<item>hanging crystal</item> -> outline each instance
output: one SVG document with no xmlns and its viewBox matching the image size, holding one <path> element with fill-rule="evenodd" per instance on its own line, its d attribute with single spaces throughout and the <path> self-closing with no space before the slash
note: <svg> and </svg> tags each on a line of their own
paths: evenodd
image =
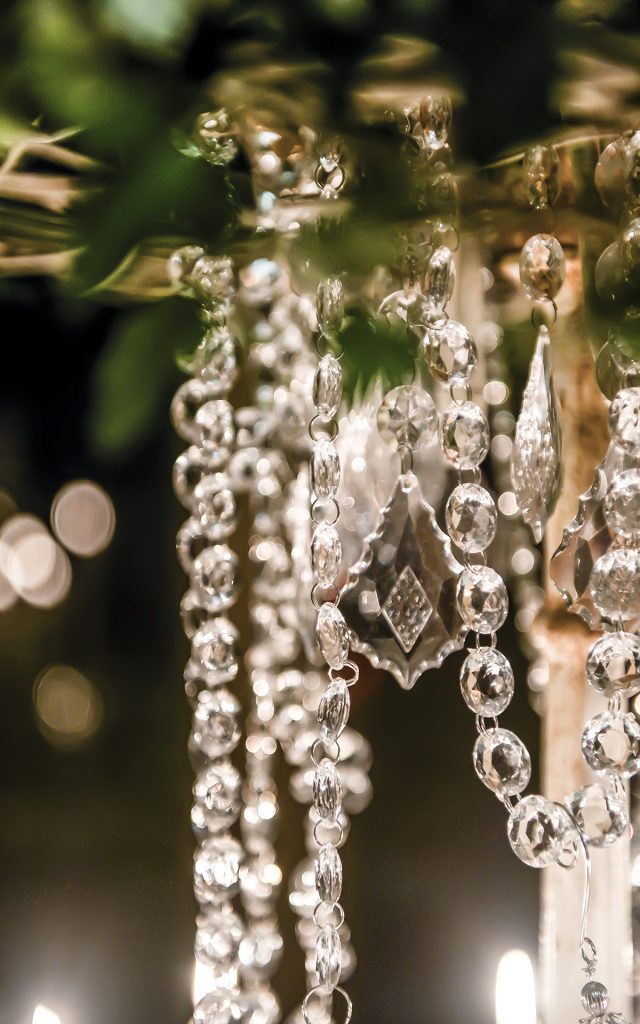
<svg viewBox="0 0 640 1024">
<path fill-rule="evenodd" d="M 524 519 L 531 527 L 536 543 L 541 541 L 544 527 L 557 499 L 561 482 L 561 430 L 558 412 L 558 405 L 552 379 L 549 358 L 550 337 L 547 327 L 542 327 L 539 332 L 519 415 L 516 426 L 512 460 L 512 481 L 518 505 Z"/>
<path fill-rule="evenodd" d="M 390 671 L 404 688 L 411 688 L 426 669 L 439 666 L 447 655 L 462 646 L 467 630 L 455 601 L 457 581 L 463 569 L 452 555 L 449 539 L 438 527 L 433 510 L 424 499 L 417 478 L 412 475 L 399 480 L 388 505 L 382 510 L 378 529 L 366 540 L 362 558 L 351 570 L 340 606 L 351 632 L 353 648 L 367 656 L 373 665 Z"/>
</svg>

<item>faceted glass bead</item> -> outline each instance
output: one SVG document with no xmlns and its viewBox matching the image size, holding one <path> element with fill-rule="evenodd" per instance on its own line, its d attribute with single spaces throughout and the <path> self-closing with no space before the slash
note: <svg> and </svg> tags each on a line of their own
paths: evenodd
<svg viewBox="0 0 640 1024">
<path fill-rule="evenodd" d="M 463 619 L 471 629 L 480 634 L 489 634 L 495 632 L 504 624 L 508 611 L 508 597 L 504 581 L 494 570 L 486 566 L 475 566 L 463 570 L 458 580 L 457 593 L 458 608 Z"/>
<path fill-rule="evenodd" d="M 232 260 L 224 256 L 213 256 L 205 254 L 197 260 L 190 274 L 190 282 L 194 292 L 199 300 L 206 306 L 214 306 L 226 300 L 233 291 L 234 283 L 234 273 Z"/>
<path fill-rule="evenodd" d="M 422 389 L 411 385 L 402 385 L 388 392 L 378 410 L 377 417 L 378 430 L 384 439 L 393 443 L 394 447 L 407 447 L 413 450 L 428 444 L 433 440 L 437 429 L 438 418 L 435 403 L 429 394 Z"/>
<path fill-rule="evenodd" d="M 216 111 L 203 113 L 198 117 L 195 129 L 196 140 L 207 162 L 215 166 L 226 166 L 234 159 L 238 152 L 238 144 L 232 133 L 232 127 L 227 110 L 223 108 Z"/>
<path fill-rule="evenodd" d="M 446 95 L 424 97 L 418 105 L 410 110 L 407 115 L 409 131 L 418 146 L 429 151 L 438 150 L 446 146 L 452 118 L 452 102 L 450 97 Z"/>
<path fill-rule="evenodd" d="M 212 398 L 212 391 L 207 383 L 199 379 L 194 378 L 184 382 L 176 391 L 171 404 L 170 412 L 173 428 L 179 436 L 190 443 L 200 443 L 200 429 L 196 422 L 196 416 L 199 410 L 206 402 Z"/>
<path fill-rule="evenodd" d="M 237 746 L 241 737 L 239 718 L 241 708 L 236 696 L 224 688 L 200 693 L 193 717 L 192 739 L 195 747 L 211 760 L 230 754 Z"/>
<path fill-rule="evenodd" d="M 636 468 L 624 470 L 615 477 L 607 493 L 603 507 L 605 520 L 611 532 L 626 538 L 630 538 L 640 533 L 640 471 Z"/>
<path fill-rule="evenodd" d="M 638 452 L 640 448 L 640 387 L 633 387 L 620 390 L 614 398 L 609 409 L 609 425 L 612 438 L 618 446 L 630 453 Z"/>
<path fill-rule="evenodd" d="M 202 247 L 194 245 L 188 245 L 180 248 L 172 253 L 168 260 L 167 265 L 168 274 L 172 284 L 177 287 L 188 289 L 190 276 L 197 261 L 206 253 Z"/>
<path fill-rule="evenodd" d="M 340 777 L 336 767 L 328 758 L 323 758 L 320 763 L 319 767 L 315 769 L 313 777 L 313 803 L 321 819 L 332 822 L 336 821 L 341 808 L 342 798 L 342 791 Z"/>
<path fill-rule="evenodd" d="M 341 611 L 331 601 L 320 606 L 317 621 L 317 636 L 321 653 L 325 660 L 331 667 L 340 668 L 345 664 L 349 655 L 349 631 Z"/>
<path fill-rule="evenodd" d="M 601 983 L 594 980 L 589 980 L 583 987 L 581 991 L 581 1000 L 585 1009 L 592 1015 L 604 1013 L 607 1009 L 609 1005 L 609 995 L 605 986 Z"/>
<path fill-rule="evenodd" d="M 203 475 L 194 490 L 194 498 L 195 510 L 204 522 L 203 525 L 210 540 L 216 541 L 224 539 L 232 533 L 236 524 L 236 504 L 235 497 L 228 485 L 228 479 L 220 473 Z"/>
<path fill-rule="evenodd" d="M 334 497 L 338 488 L 340 480 L 340 465 L 339 456 L 334 443 L 330 441 L 318 441 L 313 447 L 310 464 L 311 487 L 317 498 L 325 499 Z"/>
<path fill-rule="evenodd" d="M 201 598 L 203 606 L 213 613 L 227 608 L 235 602 L 238 591 L 238 560 L 236 555 L 227 545 L 217 544 L 203 550 L 193 563 L 192 584 Z"/>
<path fill-rule="evenodd" d="M 276 861 L 274 849 L 268 841 L 262 841 L 251 855 L 246 858 L 240 870 L 240 890 L 245 911 L 253 917 L 264 917 L 272 913 L 274 902 L 277 898 L 280 884 L 282 879 L 282 873 Z"/>
<path fill-rule="evenodd" d="M 561 245 L 554 236 L 547 234 L 538 234 L 530 238 L 523 247 L 520 259 L 520 278 L 527 295 L 534 301 L 555 298 L 565 279 L 565 258 Z"/>
<path fill-rule="evenodd" d="M 348 686 L 343 682 L 338 680 L 330 683 L 320 700 L 318 708 L 318 719 L 322 739 L 328 743 L 333 743 L 338 740 L 347 724 L 350 711 L 350 699 Z"/>
<path fill-rule="evenodd" d="M 464 384 L 470 379 L 477 366 L 478 358 L 477 348 L 474 340 L 465 325 L 449 318 L 444 324 L 428 327 L 425 339 L 425 349 L 430 369 L 438 379 L 445 383 Z"/>
<path fill-rule="evenodd" d="M 514 693 L 515 685 L 513 669 L 504 654 L 488 647 L 470 651 L 461 669 L 460 685 L 463 697 L 470 710 L 476 714 L 485 717 L 493 717 L 502 713 L 510 703 Z"/>
<path fill-rule="evenodd" d="M 344 315 L 344 288 L 340 277 L 329 277 L 320 282 L 317 290 L 316 303 L 316 317 L 319 330 L 324 334 L 333 335 L 340 329 Z"/>
<path fill-rule="evenodd" d="M 604 847 L 613 843 L 628 829 L 629 821 L 626 807 L 612 787 L 594 783 L 576 791 L 567 799 L 567 804 L 587 842 L 594 847 Z"/>
<path fill-rule="evenodd" d="M 342 554 L 341 544 L 339 535 L 335 527 L 324 523 L 322 523 L 316 527 L 312 536 L 311 547 L 311 554 L 312 570 L 315 578 L 321 586 L 330 586 L 334 581 L 339 573 Z"/>
<path fill-rule="evenodd" d="M 341 858 L 336 848 L 330 844 L 324 844 L 318 851 L 315 863 L 315 884 L 318 896 L 321 902 L 331 906 L 339 901 L 342 890 L 342 881 L 343 875 Z"/>
<path fill-rule="evenodd" d="M 636 549 L 611 548 L 597 560 L 592 571 L 590 582 L 590 590 L 595 605 L 602 615 L 614 621 L 618 619 L 624 620 L 633 618 L 640 615 L 640 587 L 638 583 L 640 576 L 640 551 Z"/>
<path fill-rule="evenodd" d="M 194 495 L 195 488 L 203 475 L 215 468 L 209 454 L 196 445 L 191 445 L 188 449 L 180 454 L 176 460 L 173 470 L 173 486 L 177 499 L 188 509 L 192 509 L 195 500 Z"/>
<path fill-rule="evenodd" d="M 529 148 L 525 154 L 524 162 L 525 188 L 528 202 L 534 209 L 542 209 L 555 203 L 559 194 L 559 183 L 560 161 L 558 153 L 554 146 L 536 145 Z"/>
<path fill-rule="evenodd" d="M 237 769 L 228 761 L 222 760 L 203 769 L 196 778 L 193 789 L 194 801 L 191 813 L 192 824 L 196 835 L 200 837 L 219 832 L 231 826 L 237 819 L 241 809 L 241 777 Z"/>
<path fill-rule="evenodd" d="M 313 388 L 313 401 L 320 415 L 325 418 L 331 418 L 336 415 L 342 398 L 342 371 L 338 361 L 332 354 L 325 354 L 319 361 L 315 374 Z"/>
<path fill-rule="evenodd" d="M 223 993 L 216 989 L 202 998 L 194 1008 L 192 1019 L 192 1024 L 240 1024 L 246 1019 L 247 1007 L 244 1001 L 244 997 L 231 991 Z"/>
<path fill-rule="evenodd" d="M 636 774 L 640 766 L 640 728 L 633 714 L 606 711 L 588 721 L 582 736 L 582 751 L 587 764 L 597 774 L 604 774 L 610 771 L 618 772 L 626 779 Z"/>
<path fill-rule="evenodd" d="M 316 969 L 320 991 L 324 994 L 329 994 L 339 985 L 341 969 L 341 942 L 337 929 L 331 926 L 326 926 L 320 930 L 316 944 Z"/>
<path fill-rule="evenodd" d="M 455 271 L 454 254 L 448 246 L 440 246 L 433 252 L 428 260 L 425 277 L 425 294 L 428 300 L 431 312 L 442 313 L 450 299 L 453 293 L 455 282 Z"/>
<path fill-rule="evenodd" d="M 277 921 L 272 917 L 267 917 L 251 922 L 242 941 L 240 949 L 240 969 L 242 977 L 252 985 L 269 977 L 275 972 L 282 954 L 283 940 L 278 927 Z"/>
<path fill-rule="evenodd" d="M 235 437 L 235 431 L 232 406 L 226 400 L 216 399 L 205 402 L 198 410 L 195 417 L 195 422 L 199 435 L 200 442 L 205 450 L 214 458 L 216 467 L 223 464 L 229 457 Z"/>
<path fill-rule="evenodd" d="M 508 837 L 513 850 L 522 861 L 531 866 L 541 868 L 553 863 L 561 861 L 570 843 L 579 840 L 577 831 L 568 812 L 560 806 L 538 795 L 524 796 L 511 813 L 508 822 Z"/>
<path fill-rule="evenodd" d="M 196 851 L 194 858 L 194 889 L 197 900 L 203 904 L 226 902 L 235 896 L 239 888 L 240 866 L 243 855 L 242 847 L 236 839 L 228 835 L 207 838 Z"/>
<path fill-rule="evenodd" d="M 524 745 L 514 733 L 505 729 L 496 728 L 479 735 L 474 747 L 473 760 L 475 771 L 482 782 L 491 790 L 502 795 L 514 795 L 523 791 L 528 784 L 531 774 L 531 763 L 529 754 Z"/>
<path fill-rule="evenodd" d="M 240 917 L 228 906 L 221 907 L 211 906 L 206 908 L 205 912 L 198 916 L 194 952 L 198 961 L 206 965 L 232 965 L 237 959 L 238 953 L 244 930 Z"/>
<path fill-rule="evenodd" d="M 206 621 L 202 624 L 195 634 L 192 641 L 192 655 L 199 660 L 206 671 L 217 673 L 229 679 L 234 678 L 238 671 L 237 648 L 238 632 L 235 626 L 227 619 L 221 616 Z"/>
<path fill-rule="evenodd" d="M 471 483 L 460 484 L 452 491 L 446 506 L 446 517 L 447 529 L 452 541 L 463 551 L 473 553 L 482 551 L 490 545 L 495 536 L 497 524 L 497 511 L 493 499 L 487 490 L 479 485 Z"/>
<path fill-rule="evenodd" d="M 253 308 L 260 308 L 273 302 L 278 292 L 281 291 L 283 274 L 281 266 L 275 261 L 267 258 L 257 258 L 247 265 L 238 273 L 242 287 L 241 296 L 242 301 Z"/>
<path fill-rule="evenodd" d="M 487 419 L 481 408 L 473 402 L 466 401 L 459 404 L 451 403 L 443 414 L 440 426 L 442 448 L 445 456 L 457 469 L 471 469 L 480 465 L 489 451 L 489 427 Z"/>
<path fill-rule="evenodd" d="M 220 395 L 230 390 L 237 379 L 239 370 L 238 365 L 238 343 L 227 327 L 223 326 L 214 326 L 207 330 L 191 359 L 189 366 L 189 371 L 199 376 L 209 387 L 211 395 Z"/>
<path fill-rule="evenodd" d="M 281 1008 L 277 997 L 270 987 L 266 985 L 259 985 L 259 987 L 253 988 L 243 993 L 243 1001 L 248 1007 L 247 1013 L 243 1020 L 242 1024 L 277 1024 L 281 1019 Z M 263 979 L 257 979 L 258 982 Z"/>
<path fill-rule="evenodd" d="M 604 634 L 592 645 L 587 658 L 586 667 L 588 682 L 606 698 L 612 698 L 619 692 L 625 697 L 631 697 L 640 692 L 640 639 L 634 634 L 622 632 Z"/>
</svg>

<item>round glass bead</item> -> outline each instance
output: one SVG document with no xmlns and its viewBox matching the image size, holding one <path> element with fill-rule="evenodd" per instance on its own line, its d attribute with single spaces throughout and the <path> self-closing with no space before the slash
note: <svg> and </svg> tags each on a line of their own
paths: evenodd
<svg viewBox="0 0 640 1024">
<path fill-rule="evenodd" d="M 235 431 L 232 406 L 224 398 L 206 401 L 198 410 L 195 417 L 195 424 L 199 434 L 199 441 L 207 452 L 216 468 L 224 463 L 229 457 L 235 437 Z"/>
<path fill-rule="evenodd" d="M 508 597 L 504 581 L 494 570 L 486 566 L 475 566 L 463 570 L 458 579 L 457 592 L 458 608 L 465 623 L 474 631 L 481 634 L 489 634 L 498 630 L 505 621 L 508 611 Z"/>
<path fill-rule="evenodd" d="M 476 714 L 485 717 L 493 717 L 502 713 L 510 703 L 514 693 L 515 685 L 513 669 L 507 659 L 501 652 L 488 647 L 471 650 L 462 666 L 460 684 L 463 697 L 470 710 Z"/>
<path fill-rule="evenodd" d="M 341 969 L 341 942 L 337 929 L 331 926 L 325 926 L 319 932 L 316 943 L 316 971 L 318 975 L 318 983 L 321 993 L 328 995 L 339 985 Z"/>
<path fill-rule="evenodd" d="M 640 533 L 640 471 L 634 468 L 623 471 L 615 477 L 606 495 L 603 508 L 605 520 L 610 530 L 614 533 L 626 538 L 630 538 Z"/>
<path fill-rule="evenodd" d="M 633 634 L 624 632 L 614 632 L 603 635 L 591 647 L 587 658 L 586 667 L 588 681 L 603 697 L 612 698 L 619 692 L 626 697 L 631 697 L 640 692 L 640 639 Z"/>
<path fill-rule="evenodd" d="M 538 795 L 529 795 L 522 798 L 510 814 L 507 827 L 509 841 L 515 853 L 524 863 L 534 867 L 542 868 L 552 863 L 561 861 L 569 844 L 579 841 L 577 831 L 568 812 L 562 807 Z"/>
<path fill-rule="evenodd" d="M 522 792 L 528 784 L 531 776 L 531 763 L 529 754 L 521 740 L 510 730 L 495 728 L 479 735 L 474 747 L 473 760 L 476 773 L 485 786 L 493 791 L 502 795 L 514 795 Z"/>
<path fill-rule="evenodd" d="M 640 387 L 631 387 L 620 390 L 612 400 L 609 410 L 609 425 L 612 438 L 618 446 L 630 453 L 638 452 L 640 448 Z"/>
<path fill-rule="evenodd" d="M 194 500 L 195 510 L 203 521 L 203 527 L 209 539 L 215 541 L 224 539 L 232 533 L 236 524 L 236 506 L 235 497 L 228 485 L 228 478 L 219 473 L 204 475 L 197 484 L 194 490 Z"/>
<path fill-rule="evenodd" d="M 337 820 L 341 808 L 342 798 L 342 791 L 340 777 L 336 767 L 328 758 L 323 758 L 314 772 L 312 785 L 314 806 L 322 820 L 333 822 Z"/>
<path fill-rule="evenodd" d="M 241 708 L 236 696 L 224 688 L 213 691 L 208 690 L 200 693 L 193 717 L 192 739 L 195 747 L 211 760 L 231 754 L 241 739 L 239 719 Z"/>
<path fill-rule="evenodd" d="M 464 483 L 458 485 L 452 492 L 447 502 L 445 515 L 448 533 L 452 541 L 463 551 L 473 553 L 482 551 L 490 545 L 494 538 L 497 526 L 497 511 L 493 499 L 487 490 L 478 484 Z"/>
<path fill-rule="evenodd" d="M 226 300 L 233 291 L 234 283 L 234 273 L 232 260 L 225 256 L 212 256 L 204 253 L 195 263 L 190 275 L 190 283 L 197 298 L 206 306 L 214 306 Z"/>
<path fill-rule="evenodd" d="M 191 813 L 191 821 L 196 835 L 200 837 L 219 832 L 231 826 L 237 819 L 241 809 L 241 777 L 237 769 L 228 761 L 222 760 L 203 769 L 196 778 L 193 789 L 194 801 Z"/>
<path fill-rule="evenodd" d="M 335 497 L 340 481 L 340 460 L 335 444 L 330 441 L 323 440 L 314 444 L 310 462 L 311 487 L 316 497 L 323 499 Z"/>
<path fill-rule="evenodd" d="M 191 359 L 189 365 L 190 372 L 199 375 L 201 379 L 207 383 L 211 396 L 218 396 L 227 392 L 232 388 L 238 376 L 238 343 L 227 327 L 223 326 L 214 326 L 207 330 Z"/>
<path fill-rule="evenodd" d="M 320 358 L 316 371 L 313 386 L 313 401 L 320 415 L 324 418 L 331 418 L 336 415 L 341 402 L 342 392 L 342 371 L 338 360 L 329 353 Z"/>
<path fill-rule="evenodd" d="M 180 287 L 187 290 L 190 282 L 190 277 L 197 262 L 206 252 L 202 247 L 194 245 L 188 245 L 180 248 L 172 253 L 168 260 L 167 265 L 168 274 L 172 284 L 176 287 Z"/>
<path fill-rule="evenodd" d="M 316 631 L 321 653 L 325 660 L 331 667 L 340 668 L 345 664 L 349 655 L 349 631 L 341 611 L 331 601 L 320 606 L 318 614 Z"/>
<path fill-rule="evenodd" d="M 594 847 L 605 847 L 615 842 L 628 828 L 629 820 L 626 808 L 612 787 L 594 783 L 575 791 L 567 800 L 568 806 L 587 842 Z"/>
<path fill-rule="evenodd" d="M 246 1020 L 247 1008 L 243 998 L 233 991 L 221 992 L 216 989 L 199 1000 L 194 1009 L 191 1024 L 240 1024 Z"/>
<path fill-rule="evenodd" d="M 429 327 L 425 336 L 425 351 L 430 369 L 438 379 L 445 383 L 464 384 L 470 379 L 477 366 L 478 358 L 477 348 L 474 340 L 465 325 L 449 318 L 444 324 Z"/>
<path fill-rule="evenodd" d="M 628 223 L 623 232 L 620 241 L 620 253 L 624 268 L 627 273 L 635 270 L 640 262 L 640 219 L 634 218 Z"/>
<path fill-rule="evenodd" d="M 238 591 L 238 558 L 227 545 L 217 544 L 203 550 L 193 563 L 192 583 L 200 597 L 202 605 L 212 612 L 217 612 L 227 608 L 235 602 Z"/>
<path fill-rule="evenodd" d="M 395 447 L 407 447 L 413 450 L 428 444 L 434 439 L 437 428 L 438 418 L 435 404 L 429 393 L 420 388 L 410 385 L 402 385 L 388 392 L 378 410 L 377 417 L 377 427 L 384 440 L 392 442 Z"/>
<path fill-rule="evenodd" d="M 219 907 L 209 906 L 197 919 L 197 927 L 194 950 L 196 958 L 200 962 L 206 965 L 231 965 L 236 961 L 240 945 L 244 932 L 242 921 L 230 906 Z"/>
<path fill-rule="evenodd" d="M 565 279 L 565 258 L 561 245 L 554 236 L 547 234 L 539 234 L 530 238 L 523 247 L 520 259 L 520 278 L 527 295 L 534 301 L 555 298 Z"/>
<path fill-rule="evenodd" d="M 633 714 L 606 711 L 592 718 L 587 724 L 582 735 L 582 753 L 589 767 L 597 774 L 604 774 L 611 771 L 617 772 L 627 779 L 636 774 L 640 766 L 640 728 Z"/>
<path fill-rule="evenodd" d="M 581 1000 L 585 1009 L 589 1013 L 594 1015 L 604 1013 L 607 1009 L 609 1005 L 609 996 L 608 991 L 602 983 L 594 980 L 589 980 L 583 987 L 581 991 Z"/>
<path fill-rule="evenodd" d="M 553 205 L 557 200 L 559 193 L 559 183 L 560 161 L 558 153 L 554 146 L 536 145 L 529 148 L 525 154 L 524 163 L 525 185 L 527 200 L 534 209 L 541 209 Z"/>
<path fill-rule="evenodd" d="M 238 630 L 227 618 L 220 616 L 204 622 L 198 629 L 193 637 L 192 644 L 192 655 L 198 659 L 206 671 L 219 674 L 221 682 L 223 677 L 229 680 L 237 675 L 238 667 L 237 650 Z"/>
<path fill-rule="evenodd" d="M 318 896 L 321 902 L 332 906 L 341 898 L 343 873 L 341 858 L 336 848 L 330 844 L 325 844 L 319 848 L 315 863 L 315 884 Z"/>
<path fill-rule="evenodd" d="M 346 727 L 350 711 L 350 699 L 348 685 L 344 682 L 338 680 L 331 682 L 321 697 L 318 709 L 318 719 L 322 739 L 329 744 L 336 742 Z"/>
<path fill-rule="evenodd" d="M 239 889 L 240 867 L 243 856 L 242 847 L 236 839 L 227 835 L 207 838 L 196 851 L 194 858 L 194 887 L 196 897 L 201 904 L 226 902 L 234 897 Z"/>
<path fill-rule="evenodd" d="M 487 419 L 481 408 L 473 402 L 466 401 L 459 404 L 453 403 L 444 411 L 440 425 L 442 450 L 446 458 L 458 469 L 471 469 L 480 465 L 489 451 L 489 427 Z"/>
<path fill-rule="evenodd" d="M 312 570 L 315 578 L 321 586 L 330 586 L 336 578 L 339 572 L 342 555 L 341 542 L 337 531 L 333 525 L 322 523 L 316 527 L 312 536 L 311 547 L 311 554 Z"/>
<path fill-rule="evenodd" d="M 329 277 L 319 283 L 316 298 L 316 318 L 319 330 L 324 334 L 334 335 L 340 328 L 344 315 L 344 288 L 340 277 Z"/>
<path fill-rule="evenodd" d="M 428 301 L 431 313 L 442 313 L 452 296 L 455 283 L 455 267 L 453 251 L 447 246 L 440 246 L 434 250 L 428 261 L 426 270 L 424 291 Z"/>
<path fill-rule="evenodd" d="M 637 549 L 619 548 L 611 548 L 597 560 L 592 571 L 590 581 L 590 590 L 594 603 L 603 616 L 612 620 L 622 620 L 634 618 L 640 614 L 640 553 Z"/>
</svg>

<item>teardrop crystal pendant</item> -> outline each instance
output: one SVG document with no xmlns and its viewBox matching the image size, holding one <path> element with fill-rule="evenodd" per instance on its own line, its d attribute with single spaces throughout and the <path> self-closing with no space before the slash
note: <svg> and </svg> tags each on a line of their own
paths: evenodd
<svg viewBox="0 0 640 1024">
<path fill-rule="evenodd" d="M 403 688 L 410 689 L 426 670 L 439 666 L 448 654 L 462 647 L 468 629 L 459 612 L 455 595 L 462 567 L 452 555 L 450 541 L 437 524 L 434 511 L 424 498 L 417 477 L 410 475 L 399 480 L 387 506 L 382 509 L 378 529 L 366 540 L 362 558 L 352 569 L 339 604 L 351 633 L 353 649 L 367 656 L 374 666 L 390 671 Z"/>
<path fill-rule="evenodd" d="M 557 400 L 551 374 L 549 355 L 550 340 L 548 328 L 541 327 L 529 371 L 528 381 L 523 394 L 522 405 L 516 426 L 512 462 L 512 481 L 518 505 L 524 519 L 531 527 L 536 543 L 541 541 L 545 524 L 556 503 L 561 483 L 561 432 Z"/>
</svg>

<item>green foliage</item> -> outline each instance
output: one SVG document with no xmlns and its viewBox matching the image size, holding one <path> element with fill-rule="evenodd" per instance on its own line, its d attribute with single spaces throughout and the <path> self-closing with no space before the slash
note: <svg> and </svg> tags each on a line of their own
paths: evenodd
<svg viewBox="0 0 640 1024">
<path fill-rule="evenodd" d="M 416 338 L 402 324 L 395 325 L 383 317 L 373 318 L 361 309 L 349 317 L 341 334 L 343 351 L 344 390 L 347 397 L 351 398 L 357 390 L 363 394 L 376 378 L 381 378 L 386 386 L 392 387 L 407 381 L 413 372 L 416 352 Z"/>
</svg>

